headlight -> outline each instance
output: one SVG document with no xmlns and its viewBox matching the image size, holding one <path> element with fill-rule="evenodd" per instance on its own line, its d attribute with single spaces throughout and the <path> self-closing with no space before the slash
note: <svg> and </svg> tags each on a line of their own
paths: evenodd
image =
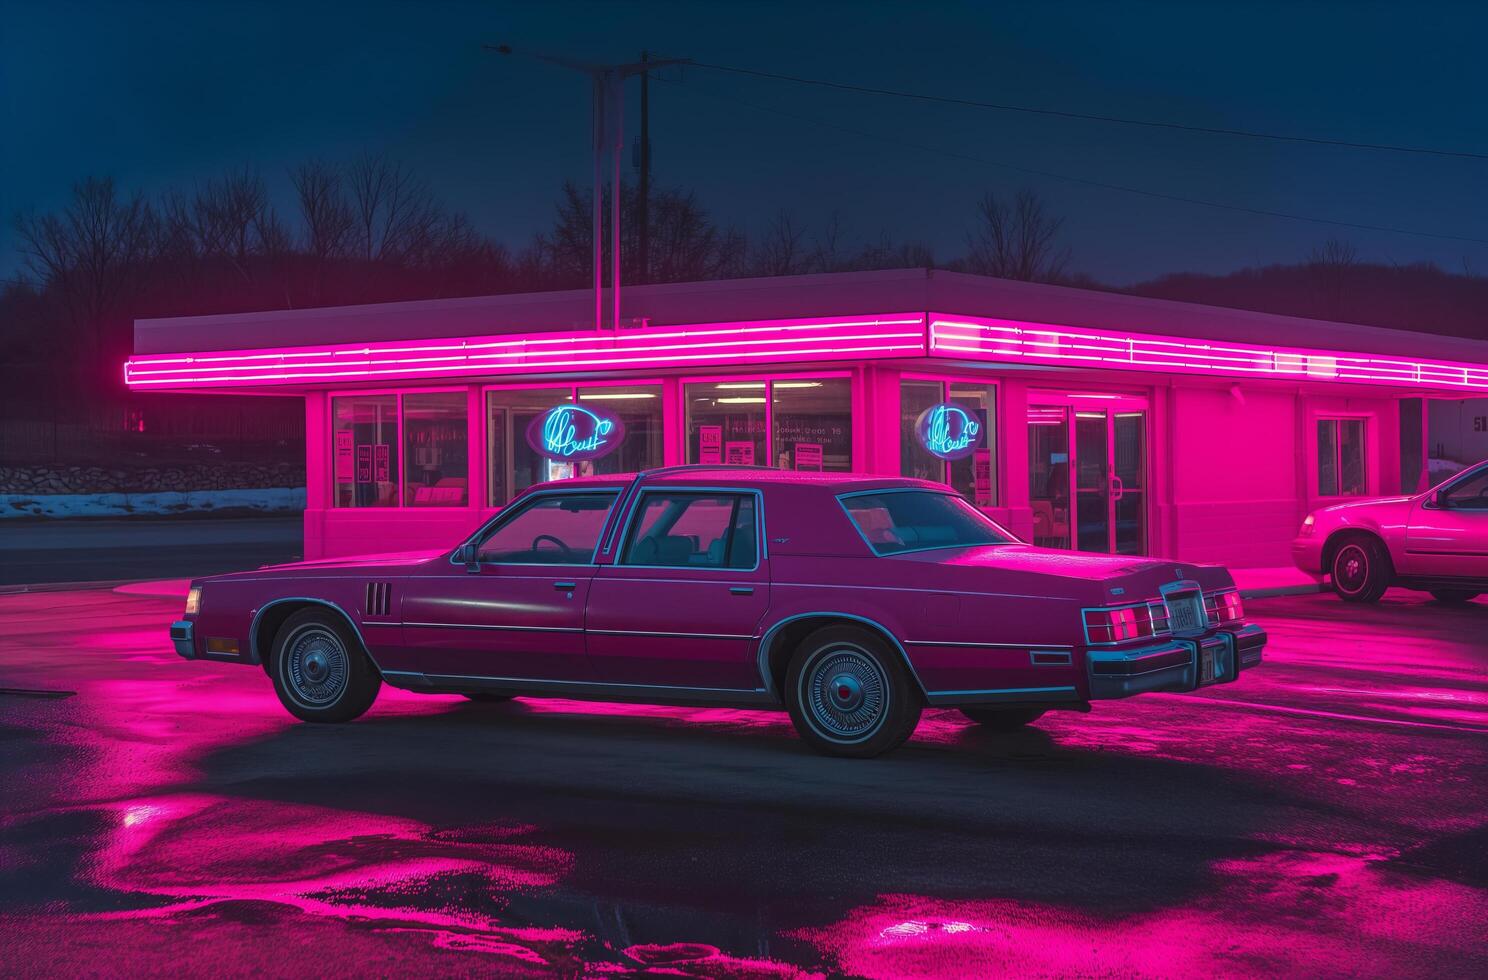
<svg viewBox="0 0 1488 980">
<path fill-rule="evenodd" d="M 1304 520 L 1299 531 L 1299 536 L 1305 537 L 1313 535 L 1315 523 L 1315 515 L 1309 513 Z"/>
<path fill-rule="evenodd" d="M 201 594 L 202 591 L 200 587 L 191 587 L 187 593 L 185 607 L 185 615 L 194 615 L 199 614 L 200 610 Z"/>
</svg>

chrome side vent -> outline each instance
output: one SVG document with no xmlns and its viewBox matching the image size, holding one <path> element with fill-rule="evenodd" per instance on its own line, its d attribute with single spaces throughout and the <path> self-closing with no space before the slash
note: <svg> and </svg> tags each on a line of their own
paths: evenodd
<svg viewBox="0 0 1488 980">
<path fill-rule="evenodd" d="M 386 616 L 390 614 L 391 584 L 386 582 L 368 582 L 365 588 L 364 609 L 367 616 Z"/>
</svg>

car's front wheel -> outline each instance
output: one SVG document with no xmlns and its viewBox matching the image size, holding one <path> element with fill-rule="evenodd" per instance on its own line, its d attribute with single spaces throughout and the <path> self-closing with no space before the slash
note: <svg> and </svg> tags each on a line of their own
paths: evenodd
<svg viewBox="0 0 1488 980">
<path fill-rule="evenodd" d="M 1466 590 L 1448 589 L 1434 589 L 1429 592 L 1437 602 L 1450 605 L 1459 605 L 1464 604 L 1477 597 L 1480 593 Z"/>
<path fill-rule="evenodd" d="M 1378 602 L 1390 584 L 1391 571 L 1388 559 L 1382 547 L 1376 540 L 1366 537 L 1353 537 L 1343 541 L 1334 554 L 1330 568 L 1333 587 L 1337 595 L 1346 601 L 1365 603 Z"/>
<path fill-rule="evenodd" d="M 339 616 L 313 607 L 298 611 L 287 619 L 276 635 L 269 672 L 280 700 L 291 713 L 304 721 L 333 723 L 349 721 L 363 714 L 373 704 L 381 685 L 380 676 L 363 649 L 357 636 Z"/>
<path fill-rule="evenodd" d="M 876 756 L 898 747 L 912 735 L 922 711 L 920 694 L 898 656 L 880 637 L 857 627 L 833 626 L 816 630 L 801 644 L 791 662 L 786 679 L 786 703 L 796 730 L 814 749 L 829 755 L 863 758 Z"/>
<path fill-rule="evenodd" d="M 1046 709 L 1032 708 L 1009 708 L 971 707 L 959 709 L 962 714 L 972 721 L 991 731 L 1004 732 L 1013 732 L 1022 728 L 1046 714 Z"/>
</svg>

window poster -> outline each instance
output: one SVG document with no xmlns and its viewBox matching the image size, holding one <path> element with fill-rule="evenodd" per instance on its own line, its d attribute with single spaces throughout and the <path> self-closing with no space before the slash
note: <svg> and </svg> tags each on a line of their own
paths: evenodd
<svg viewBox="0 0 1488 980">
<path fill-rule="evenodd" d="M 823 446 L 819 443 L 797 443 L 794 447 L 794 455 L 795 469 L 799 471 L 806 471 L 821 472 L 823 468 Z"/>
<path fill-rule="evenodd" d="M 369 443 L 356 446 L 356 482 L 360 484 L 368 484 L 372 482 L 373 455 L 373 447 Z"/>
<path fill-rule="evenodd" d="M 973 457 L 973 474 L 975 503 L 983 506 L 990 505 L 992 498 L 991 475 L 991 449 L 977 449 Z"/>
<path fill-rule="evenodd" d="M 722 462 L 722 426 L 710 425 L 704 425 L 699 427 L 700 450 L 699 455 L 699 462 L 705 464 L 717 464 Z"/>
<path fill-rule="evenodd" d="M 335 481 L 339 483 L 348 483 L 353 482 L 355 475 L 355 460 L 354 433 L 349 430 L 340 430 L 335 433 L 335 463 L 334 467 Z"/>
<path fill-rule="evenodd" d="M 390 482 L 390 444 L 380 443 L 375 445 L 374 457 L 375 461 L 375 482 L 383 483 Z"/>
<path fill-rule="evenodd" d="M 753 441 L 728 441 L 725 446 L 727 463 L 733 465 L 753 465 L 755 461 L 755 450 Z"/>
</svg>

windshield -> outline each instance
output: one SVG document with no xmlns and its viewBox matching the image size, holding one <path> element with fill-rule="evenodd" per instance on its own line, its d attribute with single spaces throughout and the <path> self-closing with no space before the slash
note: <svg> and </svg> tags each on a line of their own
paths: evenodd
<svg viewBox="0 0 1488 980">
<path fill-rule="evenodd" d="M 861 534 L 877 554 L 884 555 L 921 550 L 1007 543 L 1016 540 L 961 497 L 952 494 L 930 490 L 895 490 L 851 495 L 839 499 Z"/>
</svg>

